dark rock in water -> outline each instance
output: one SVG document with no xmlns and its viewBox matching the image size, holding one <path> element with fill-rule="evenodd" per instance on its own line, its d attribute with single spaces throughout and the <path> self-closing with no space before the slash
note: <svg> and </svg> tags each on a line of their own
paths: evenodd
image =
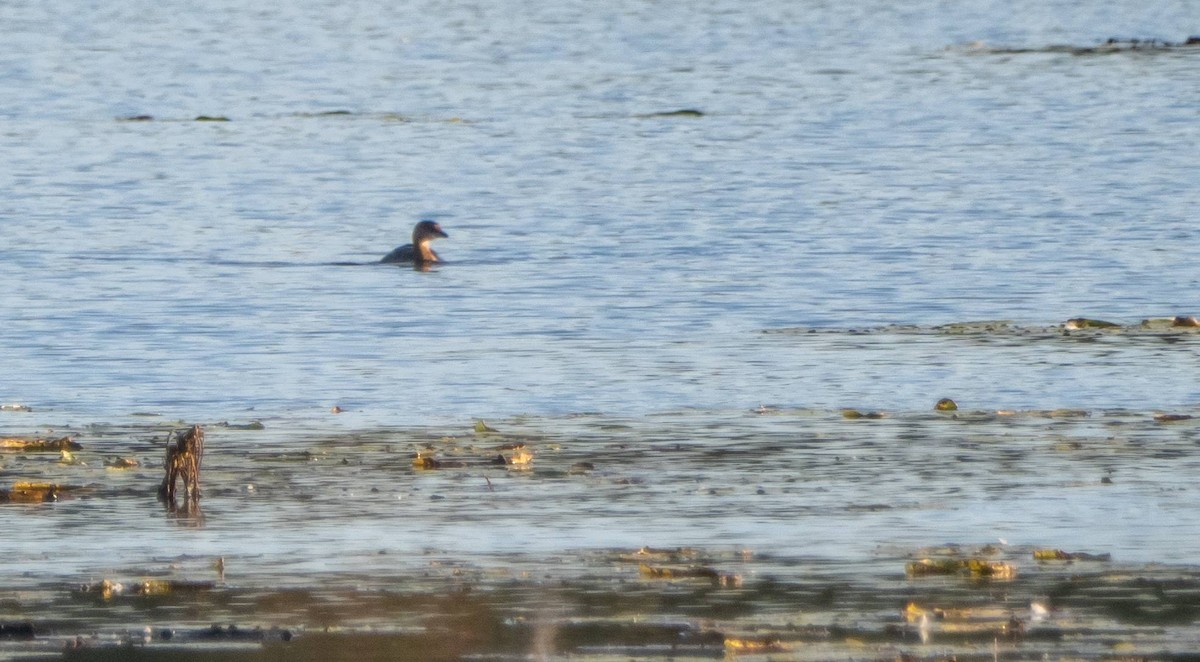
<svg viewBox="0 0 1200 662">
<path fill-rule="evenodd" d="M 135 122 L 142 122 L 151 121 L 154 119 L 153 116 L 146 114 L 142 114 L 140 115 L 135 115 L 120 117 L 117 118 L 118 121 Z"/>
<path fill-rule="evenodd" d="M 281 630 L 277 627 L 271 627 L 270 630 L 265 630 L 261 627 L 243 628 L 232 624 L 223 627 L 213 624 L 208 627 L 191 633 L 185 638 L 204 640 L 218 640 L 218 642 L 264 642 L 264 640 L 281 639 L 285 642 L 293 636 L 288 630 Z"/>
<path fill-rule="evenodd" d="M 294 637 L 289 630 L 273 627 L 266 629 L 257 626 L 249 629 L 241 628 L 234 624 L 223 627 L 216 623 L 206 628 L 190 632 L 179 632 L 180 638 L 193 640 L 208 641 L 223 641 L 254 642 L 278 640 L 289 641 Z"/>
<path fill-rule="evenodd" d="M 28 621 L 22 621 L 20 622 L 0 622 L 0 639 L 20 639 L 25 640 L 35 638 L 35 631 L 33 623 Z"/>
</svg>

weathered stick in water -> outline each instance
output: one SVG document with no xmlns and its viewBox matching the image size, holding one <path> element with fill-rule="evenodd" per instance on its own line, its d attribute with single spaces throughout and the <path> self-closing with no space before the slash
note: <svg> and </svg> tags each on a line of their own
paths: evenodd
<svg viewBox="0 0 1200 662">
<path fill-rule="evenodd" d="M 204 434 L 200 425 L 195 425 L 190 428 L 169 432 L 164 463 L 165 477 L 159 489 L 159 498 L 171 505 L 175 503 L 176 483 L 180 478 L 183 482 L 186 503 L 197 504 L 200 496 L 199 481 L 204 442 Z"/>
</svg>

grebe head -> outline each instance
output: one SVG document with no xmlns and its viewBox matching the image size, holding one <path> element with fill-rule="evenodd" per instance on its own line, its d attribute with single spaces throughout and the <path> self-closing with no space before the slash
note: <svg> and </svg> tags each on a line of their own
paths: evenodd
<svg viewBox="0 0 1200 662">
<path fill-rule="evenodd" d="M 439 238 L 448 238 L 448 234 L 443 231 L 438 223 L 427 220 L 419 222 L 414 228 L 412 238 L 414 246 Z"/>
</svg>

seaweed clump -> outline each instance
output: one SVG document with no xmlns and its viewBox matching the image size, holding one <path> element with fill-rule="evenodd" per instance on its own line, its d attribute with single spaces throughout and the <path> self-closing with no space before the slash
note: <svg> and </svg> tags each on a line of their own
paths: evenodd
<svg viewBox="0 0 1200 662">
<path fill-rule="evenodd" d="M 185 508 L 194 505 L 198 506 L 200 495 L 200 473 L 204 443 L 204 434 L 201 425 L 195 425 L 190 428 L 171 432 L 168 436 L 164 461 L 165 476 L 159 489 L 158 496 L 168 507 L 175 508 L 177 482 L 182 480 L 184 488 Z"/>
</svg>

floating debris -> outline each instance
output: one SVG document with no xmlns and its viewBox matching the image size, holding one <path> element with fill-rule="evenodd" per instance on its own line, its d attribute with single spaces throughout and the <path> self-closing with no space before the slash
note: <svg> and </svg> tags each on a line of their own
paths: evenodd
<svg viewBox="0 0 1200 662">
<path fill-rule="evenodd" d="M 1113 329 L 1120 328 L 1121 324 L 1100 320 L 1084 318 L 1074 318 L 1066 321 L 1063 326 L 1066 330 L 1095 329 Z"/>
<path fill-rule="evenodd" d="M 1111 554 L 1093 554 L 1078 552 L 1071 553 L 1058 549 L 1036 549 L 1032 553 L 1034 559 L 1040 561 L 1111 561 Z"/>
<path fill-rule="evenodd" d="M 152 596 L 167 595 L 181 593 L 191 593 L 215 589 L 215 582 L 195 580 L 162 580 L 156 579 L 142 581 L 135 585 L 134 592 L 139 595 Z"/>
<path fill-rule="evenodd" d="M 81 585 L 76 588 L 75 592 L 78 594 L 99 594 L 103 600 L 108 600 L 125 592 L 125 588 L 124 584 L 110 580 L 105 579 L 99 581 Z"/>
<path fill-rule="evenodd" d="M 979 606 L 951 608 L 923 607 L 915 602 L 909 602 L 903 613 L 904 619 L 909 623 L 917 626 L 918 635 L 923 643 L 928 643 L 934 631 L 942 635 L 952 634 L 958 638 L 974 635 L 998 635 L 1013 636 L 1024 631 L 1024 624 L 1010 608 Z"/>
<path fill-rule="evenodd" d="M 431 455 L 420 452 L 419 451 L 412 461 L 412 467 L 421 470 L 431 470 L 447 468 L 462 468 L 467 466 L 465 462 L 454 460 L 439 460 Z M 499 464 L 505 464 L 502 457 Z"/>
<path fill-rule="evenodd" d="M 0 451 L 33 452 L 57 452 L 65 450 L 71 451 L 79 450 L 83 447 L 74 441 L 68 435 L 57 439 L 4 438 L 0 438 Z"/>
<path fill-rule="evenodd" d="M 1154 421 L 1161 423 L 1178 422 L 1191 420 L 1194 418 L 1192 415 L 1163 413 L 1154 415 Z"/>
<path fill-rule="evenodd" d="M 57 484 L 59 483 L 21 481 L 16 481 L 11 490 L 0 490 L 0 503 L 6 502 L 11 503 L 35 503 L 54 502 L 58 501 L 67 493 L 79 490 L 80 486 Z"/>
<path fill-rule="evenodd" d="M 505 457 L 506 463 L 511 466 L 526 468 L 532 464 L 533 460 L 533 453 L 524 448 L 519 448 L 509 456 Z"/>
<path fill-rule="evenodd" d="M 932 335 L 1013 338 L 1028 340 L 1052 340 L 1087 335 L 1064 332 L 1079 331 L 1089 334 L 1108 334 L 1132 337 L 1190 335 L 1200 333 L 1200 320 L 1193 327 L 1189 317 L 1144 319 L 1139 323 L 1123 325 L 1113 322 L 1083 318 L 1074 318 L 1066 322 L 1050 326 L 1032 325 L 1020 325 L 1008 320 L 962 322 L 931 326 L 891 324 L 874 327 L 847 328 L 843 327 L 788 327 L 765 329 L 760 332 L 767 334 L 794 335 L 825 334 L 878 335 L 882 334 L 907 335 Z"/>
<path fill-rule="evenodd" d="M 237 424 L 231 423 L 224 421 L 214 424 L 214 427 L 220 427 L 232 430 L 251 430 L 256 431 L 265 430 L 265 425 L 260 421 L 254 420 L 247 423 Z"/>
<path fill-rule="evenodd" d="M 882 412 L 861 412 L 855 409 L 851 409 L 842 409 L 841 414 L 843 418 L 851 420 L 860 419 L 879 419 L 886 418 L 886 414 Z"/>
<path fill-rule="evenodd" d="M 116 458 L 104 463 L 105 468 L 121 470 L 140 467 L 141 465 L 140 461 L 135 458 Z"/>
<path fill-rule="evenodd" d="M 336 117 L 341 116 L 349 116 L 355 114 L 349 110 L 330 110 L 328 111 L 306 112 L 299 112 L 293 113 L 293 117 L 304 118 Z"/>
<path fill-rule="evenodd" d="M 700 117 L 705 116 L 703 112 L 697 109 L 684 108 L 675 110 L 654 112 L 636 115 L 635 117 L 641 119 L 663 118 L 676 117 Z"/>
<path fill-rule="evenodd" d="M 418 453 L 414 458 L 412 462 L 413 467 L 422 470 L 430 470 L 442 468 L 442 463 L 433 457 L 431 456 Z"/>
<path fill-rule="evenodd" d="M 1200 36 L 1189 36 L 1185 41 L 1175 42 L 1158 39 L 1110 38 L 1099 44 L 1092 46 L 1054 45 L 1036 47 L 994 47 L 981 42 L 974 42 L 961 48 L 969 53 L 1008 55 L 1035 54 L 1063 54 L 1075 56 L 1104 55 L 1135 52 L 1142 53 L 1165 52 L 1200 48 Z"/>
<path fill-rule="evenodd" d="M 104 579 L 99 581 L 81 585 L 76 588 L 75 593 L 83 595 L 98 595 L 106 601 L 121 595 L 154 596 L 162 596 L 183 593 L 190 593 L 213 590 L 216 586 L 215 582 L 209 581 L 183 580 L 168 580 L 156 579 L 125 583 L 108 579 Z"/>
<path fill-rule="evenodd" d="M 738 574 L 722 573 L 712 568 L 704 566 L 694 566 L 683 568 L 655 567 L 642 562 L 639 566 L 639 573 L 642 577 L 652 579 L 703 579 L 721 587 L 740 587 L 743 581 Z"/>
<path fill-rule="evenodd" d="M 923 559 L 906 564 L 906 574 L 912 577 L 966 575 L 977 578 L 1008 580 L 1016 577 L 1016 568 L 1008 563 L 988 560 L 979 558 L 969 558 L 967 559 Z"/>
<path fill-rule="evenodd" d="M 768 636 L 768 637 L 749 639 L 745 638 L 725 637 L 724 644 L 726 650 L 731 653 L 757 654 L 785 652 L 791 650 L 778 637 Z"/>
</svg>

